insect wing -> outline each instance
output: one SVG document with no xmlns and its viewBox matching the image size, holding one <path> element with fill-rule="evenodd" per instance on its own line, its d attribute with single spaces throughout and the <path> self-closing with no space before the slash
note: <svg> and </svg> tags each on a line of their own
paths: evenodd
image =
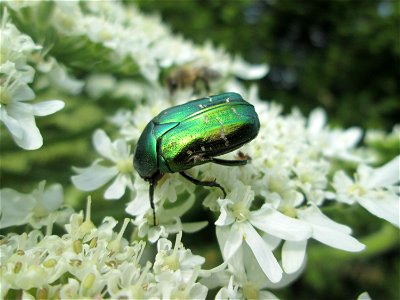
<svg viewBox="0 0 400 300">
<path fill-rule="evenodd" d="M 191 101 L 181 105 L 179 105 L 166 109 L 153 119 L 153 122 L 157 124 L 165 124 L 171 122 L 181 122 L 196 115 L 196 114 L 203 113 L 204 109 L 211 109 L 212 107 L 231 102 L 241 102 L 246 103 L 240 95 L 236 93 L 224 93 L 218 95 L 212 96 Z"/>
<path fill-rule="evenodd" d="M 201 111 L 193 113 L 178 125 L 171 130 L 167 132 L 161 137 L 160 152 L 163 158 L 171 172 L 178 172 L 210 161 L 212 157 L 218 156 L 233 151 L 256 137 L 259 130 L 259 122 L 258 117 L 252 105 L 242 100 L 235 102 L 224 102 L 210 107 L 206 107 Z"/>
</svg>

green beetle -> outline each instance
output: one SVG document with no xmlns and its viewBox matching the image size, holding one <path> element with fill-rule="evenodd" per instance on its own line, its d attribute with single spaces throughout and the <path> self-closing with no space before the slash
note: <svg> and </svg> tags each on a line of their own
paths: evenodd
<svg viewBox="0 0 400 300">
<path fill-rule="evenodd" d="M 223 160 L 215 157 L 228 153 L 240 147 L 255 138 L 258 134 L 260 125 L 257 113 L 255 111 L 254 106 L 245 101 L 239 94 L 230 92 L 190 101 L 184 104 L 169 108 L 161 112 L 149 122 L 143 131 L 138 141 L 134 157 L 134 167 L 141 177 L 150 183 L 149 194 L 151 207 L 153 211 L 154 225 L 156 224 L 155 210 L 153 198 L 155 186 L 165 173 L 173 173 L 177 172 L 196 185 L 219 187 L 226 198 L 225 189 L 215 181 L 200 181 L 190 176 L 183 171 L 198 165 L 210 162 L 228 166 L 238 166 L 247 164 L 247 160 Z"/>
</svg>

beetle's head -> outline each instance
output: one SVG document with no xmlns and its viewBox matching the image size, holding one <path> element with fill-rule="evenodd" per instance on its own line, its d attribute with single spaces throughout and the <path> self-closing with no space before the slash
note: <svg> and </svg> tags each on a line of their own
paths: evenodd
<svg viewBox="0 0 400 300">
<path fill-rule="evenodd" d="M 157 154 L 156 143 L 156 139 L 153 134 L 153 130 L 154 126 L 153 122 L 149 122 L 143 131 L 137 143 L 136 149 L 133 162 L 134 167 L 141 177 L 147 181 L 152 181 L 159 176 L 158 174 L 160 173 L 157 166 L 157 161 L 158 159 Z"/>
</svg>

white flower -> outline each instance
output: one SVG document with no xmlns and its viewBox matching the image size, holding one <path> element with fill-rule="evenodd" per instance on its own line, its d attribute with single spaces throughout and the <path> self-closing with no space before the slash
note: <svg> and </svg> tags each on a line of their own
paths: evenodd
<svg viewBox="0 0 400 300">
<path fill-rule="evenodd" d="M 48 219 L 52 219 L 54 222 L 63 218 L 63 214 L 57 213 L 63 202 L 63 190 L 61 184 L 53 184 L 45 189 L 45 180 L 39 183 L 39 187 L 29 194 L 23 194 L 9 188 L 0 189 L 0 228 L 29 223 L 35 227 L 40 227 L 48 224 Z"/>
<path fill-rule="evenodd" d="M 76 95 L 80 94 L 84 86 L 84 81 L 76 79 L 72 75 L 67 73 L 66 67 L 58 62 L 52 57 L 50 57 L 47 62 L 38 65 L 38 69 L 44 73 L 46 73 L 48 81 L 55 87 L 59 90 L 66 93 L 70 95 Z"/>
<path fill-rule="evenodd" d="M 312 237 L 320 242 L 332 247 L 346 251 L 355 252 L 361 251 L 366 247 L 350 235 L 351 233 L 351 228 L 342 224 L 337 223 L 330 219 L 326 216 L 319 210 L 317 206 L 312 205 L 304 209 L 298 209 L 297 212 L 298 218 L 303 221 L 308 223 L 312 228 Z M 298 245 L 298 248 L 305 248 L 305 244 L 301 245 Z"/>
<path fill-rule="evenodd" d="M 144 242 L 136 242 L 130 243 L 122 237 L 126 227 L 129 223 L 129 219 L 125 219 L 119 234 L 113 230 L 117 224 L 116 220 L 108 219 L 97 229 L 90 220 L 90 201 L 89 199 L 86 219 L 83 223 L 83 214 L 72 214 L 71 223 L 66 225 L 67 233 L 62 236 L 50 235 L 43 235 L 40 231 L 36 230 L 18 235 L 14 233 L 3 237 L 0 247 L 1 269 L 2 274 L 1 278 L 2 294 L 5 298 L 9 290 L 26 290 L 28 298 L 32 294 L 37 295 L 40 288 L 47 294 L 47 298 L 56 298 L 57 294 L 69 298 L 93 298 L 99 296 L 106 290 L 112 295 L 117 294 L 120 290 L 136 288 L 143 289 L 143 295 L 147 295 L 142 286 L 151 285 L 153 276 L 145 276 L 149 270 L 149 262 L 142 273 L 140 262 L 145 244 Z"/>
<path fill-rule="evenodd" d="M 86 80 L 86 84 L 85 89 L 91 98 L 96 99 L 97 99 L 109 94 L 114 91 L 116 84 L 116 79 L 110 74 L 103 73 L 99 74 L 100 73 L 96 73 L 88 76 Z"/>
<path fill-rule="evenodd" d="M 285 211 L 290 215 L 297 216 L 297 219 L 310 227 L 312 231 L 311 238 L 329 246 L 346 251 L 353 252 L 358 252 L 363 250 L 366 247 L 351 235 L 351 228 L 342 224 L 340 224 L 332 220 L 323 214 L 315 204 L 310 204 L 310 206 L 305 208 L 300 206 L 294 205 L 289 209 L 290 205 L 286 206 Z M 301 240 L 286 240 L 283 244 L 281 253 L 283 270 L 290 275 L 297 274 L 305 262 L 306 256 L 307 239 Z M 281 241 L 271 236 L 265 236 L 264 240 L 270 244 L 273 249 Z"/>
<path fill-rule="evenodd" d="M 387 146 L 391 147 L 393 144 L 393 148 L 397 146 L 399 142 L 400 138 L 400 124 L 395 124 L 393 127 L 391 132 L 387 133 L 383 130 L 371 129 L 366 132 L 365 141 L 366 145 L 371 145 L 377 147 Z"/>
<path fill-rule="evenodd" d="M 64 102 L 59 100 L 46 101 L 33 104 L 29 104 L 25 102 L 34 99 L 35 95 L 34 93 L 27 84 L 12 80 L 10 75 L 0 88 L 0 119 L 9 130 L 15 142 L 21 147 L 27 150 L 32 150 L 40 148 L 43 143 L 42 137 L 36 125 L 34 116 L 44 116 L 52 114 L 60 110 L 64 107 Z"/>
<path fill-rule="evenodd" d="M 269 70 L 269 66 L 266 64 L 255 65 L 251 65 L 247 63 L 242 59 L 239 57 L 235 57 L 232 64 L 232 69 L 234 74 L 239 77 L 246 80 L 250 80 L 259 79 L 263 77 L 267 74 Z"/>
<path fill-rule="evenodd" d="M 33 104 L 29 104 L 26 102 L 35 99 L 35 93 L 27 84 L 33 80 L 34 71 L 32 67 L 26 64 L 29 55 L 34 51 L 42 47 L 35 45 L 30 37 L 19 32 L 11 23 L 7 22 L 7 15 L 5 12 L 0 34 L 2 47 L 0 61 L 0 72 L 4 77 L 0 86 L 0 119 L 8 129 L 16 143 L 21 147 L 27 150 L 32 150 L 40 148 L 43 143 L 42 137 L 36 125 L 34 116 L 44 116 L 52 114 L 60 110 L 64 107 L 64 102 L 57 100 L 46 101 Z"/>
<path fill-rule="evenodd" d="M 139 105 L 134 112 L 124 110 L 120 110 L 112 117 L 110 119 L 111 122 L 116 125 L 120 128 L 120 132 L 124 139 L 128 141 L 137 141 L 142 133 L 147 124 L 162 110 L 155 102 L 151 106 L 147 105 Z"/>
<path fill-rule="evenodd" d="M 8 12 L 5 8 L 2 18 L 0 40 L 1 48 L 0 65 L 10 61 L 16 64 L 18 70 L 22 70 L 26 67 L 27 63 L 27 59 L 30 54 L 37 50 L 39 50 L 43 47 L 37 45 L 33 42 L 32 38 L 25 34 L 22 34 L 10 21 Z"/>
<path fill-rule="evenodd" d="M 344 173 L 344 171 L 339 171 L 334 175 L 333 185 L 337 193 L 337 199 L 338 201 L 350 204 L 357 202 L 371 213 L 389 222 L 400 228 L 400 204 L 398 186 L 400 178 L 399 172 L 400 164 L 400 156 L 398 156 L 380 168 L 374 169 L 363 164 L 358 167 L 357 172 L 354 176 L 354 180 Z"/>
<path fill-rule="evenodd" d="M 307 132 L 310 143 L 314 144 L 319 147 L 324 155 L 328 157 L 333 157 L 345 160 L 360 162 L 364 159 L 353 153 L 356 146 L 359 142 L 362 136 L 362 130 L 357 127 L 353 127 L 346 130 L 338 129 L 332 129 L 326 128 L 326 113 L 321 109 L 315 109 L 310 114 L 308 122 Z"/>
<path fill-rule="evenodd" d="M 138 234 L 141 238 L 147 236 L 149 241 L 153 243 L 157 241 L 160 237 L 166 237 L 170 234 L 182 231 L 192 233 L 201 230 L 209 223 L 206 221 L 182 223 L 180 217 L 192 207 L 195 201 L 193 185 L 182 180 L 179 174 L 167 174 L 159 182 L 155 191 L 156 217 L 156 225 L 154 227 L 153 212 L 150 206 L 149 191 L 149 183 L 139 178 L 134 182 L 135 198 L 127 205 L 126 212 L 129 214 L 136 217 L 133 222 L 138 228 Z M 183 201 L 181 201 L 177 204 L 174 203 L 179 195 L 186 191 L 189 193 L 189 197 Z M 163 207 L 165 202 L 170 202 L 168 208 Z"/>
<path fill-rule="evenodd" d="M 265 289 L 271 284 L 271 283 L 265 275 L 252 255 L 249 247 L 244 247 L 236 253 L 234 257 L 228 265 L 228 269 L 222 272 L 226 274 L 214 274 L 206 281 L 218 281 L 218 278 L 224 278 L 224 276 L 229 278 L 229 282 L 221 285 L 223 286 L 216 295 L 216 299 L 278 299 L 275 295 Z"/>
<path fill-rule="evenodd" d="M 251 211 L 250 206 L 254 198 L 254 194 L 249 186 L 246 187 L 239 184 L 237 187 L 226 200 L 219 200 L 221 208 L 221 214 L 219 218 L 216 222 L 218 239 L 223 255 L 225 261 L 228 261 L 242 245 L 244 240 L 252 251 L 259 265 L 268 278 L 273 282 L 277 282 L 281 280 L 282 276 L 282 270 L 273 254 L 271 249 L 259 234 L 255 228 L 270 235 L 283 239 L 291 241 L 303 241 L 307 239 L 311 236 L 311 227 L 307 224 L 301 221 L 286 216 L 278 211 L 268 204 L 264 204 L 259 210 Z"/>
<path fill-rule="evenodd" d="M 201 284 L 196 282 L 198 277 L 199 271 L 201 266 L 205 260 L 203 257 L 197 255 L 193 255 L 189 249 L 185 249 L 181 243 L 182 232 L 177 234 L 177 235 L 174 247 L 170 241 L 165 239 L 159 239 L 157 246 L 158 252 L 156 256 L 153 269 L 154 269 L 155 278 L 158 283 L 162 299 L 176 298 L 181 299 L 205 299 L 207 292 L 207 288 Z"/>
<path fill-rule="evenodd" d="M 357 300 L 371 300 L 371 298 L 368 292 L 364 292 L 362 293 L 358 296 Z"/>
<path fill-rule="evenodd" d="M 105 199 L 118 199 L 123 196 L 127 188 L 132 190 L 133 182 L 133 156 L 130 151 L 130 147 L 127 145 L 126 141 L 122 139 L 118 139 L 112 142 L 103 130 L 97 129 L 93 136 L 93 144 L 98 153 L 111 162 L 112 166 L 106 166 L 99 164 L 105 160 L 103 159 L 99 159 L 93 162 L 91 166 L 87 168 L 73 168 L 79 174 L 71 177 L 71 179 L 76 187 L 84 191 L 91 191 L 99 188 L 115 178 L 113 182 L 106 190 L 104 194 Z"/>
</svg>

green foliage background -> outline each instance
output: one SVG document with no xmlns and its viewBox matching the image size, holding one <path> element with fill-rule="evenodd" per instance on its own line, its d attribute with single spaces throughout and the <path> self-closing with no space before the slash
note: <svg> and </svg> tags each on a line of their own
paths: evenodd
<svg viewBox="0 0 400 300">
<path fill-rule="evenodd" d="M 283 104 L 287 110 L 296 105 L 305 113 L 318 106 L 325 108 L 331 120 L 345 127 L 356 125 L 365 128 L 379 128 L 390 129 L 397 120 L 400 112 L 399 63 L 400 48 L 399 21 L 400 14 L 398 1 L 332 1 L 289 1 L 251 0 L 217 1 L 208 0 L 196 1 L 185 1 L 175 0 L 157 1 L 141 0 L 139 5 L 144 11 L 159 12 L 173 30 L 198 43 L 202 43 L 208 40 L 224 47 L 231 53 L 238 53 L 248 61 L 255 63 L 268 62 L 271 68 L 269 73 L 260 84 L 262 98 L 274 100 Z"/>
</svg>

